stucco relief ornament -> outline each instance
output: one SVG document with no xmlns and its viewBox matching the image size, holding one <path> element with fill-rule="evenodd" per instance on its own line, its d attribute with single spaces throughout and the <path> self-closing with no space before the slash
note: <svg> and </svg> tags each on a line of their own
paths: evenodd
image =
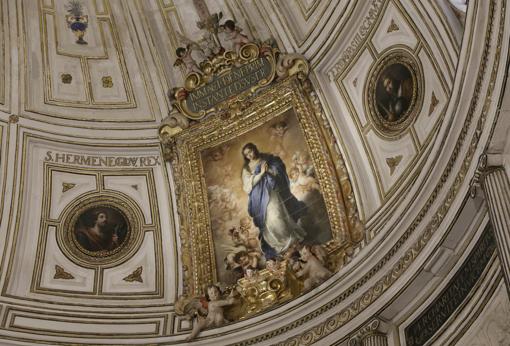
<svg viewBox="0 0 510 346">
<path fill-rule="evenodd" d="M 236 291 L 231 289 L 228 294 L 222 292 L 222 291 L 218 285 L 208 285 L 205 296 L 189 298 L 182 296 L 179 299 L 176 303 L 175 307 L 177 315 L 185 316 L 191 320 L 195 320 L 195 323 L 191 333 L 186 340 L 189 341 L 195 339 L 202 330 L 213 327 L 220 327 L 230 322 L 226 317 L 225 309 L 226 309 L 236 303 Z"/>
<path fill-rule="evenodd" d="M 263 42 L 249 39 L 234 21 L 228 20 L 220 24 L 222 13 L 211 14 L 210 20 L 198 22 L 197 26 L 203 31 L 202 37 L 195 42 L 181 34 L 177 35 L 182 46 L 177 48 L 174 66 L 184 69 L 185 77 L 184 86 L 169 88 L 168 95 L 172 108 L 160 126 L 160 137 L 164 145 L 163 151 L 167 161 L 176 159 L 171 148 L 175 143 L 171 138 L 184 129 L 214 114 L 220 113 L 225 120 L 238 116 L 251 105 L 250 99 L 261 89 L 276 81 L 296 74 L 300 80 L 305 80 L 309 72 L 308 62 L 299 54 L 282 54 L 276 46 L 272 38 Z M 227 51 L 224 46 L 232 48 Z"/>
</svg>

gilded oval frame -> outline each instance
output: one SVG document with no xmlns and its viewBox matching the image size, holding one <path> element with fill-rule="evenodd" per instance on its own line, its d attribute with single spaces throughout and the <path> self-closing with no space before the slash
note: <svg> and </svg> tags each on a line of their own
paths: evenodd
<svg viewBox="0 0 510 346">
<path fill-rule="evenodd" d="M 403 49 L 399 49 L 389 51 L 377 60 L 369 74 L 369 78 L 365 88 L 365 105 L 366 111 L 376 130 L 380 134 L 387 137 L 394 137 L 399 135 L 407 129 L 412 123 L 422 108 L 424 91 L 423 72 L 420 64 L 412 54 Z M 385 74 L 389 74 L 388 70 L 397 65 L 405 68 L 409 74 L 410 84 L 412 89 L 410 93 L 407 107 L 397 119 L 391 120 L 381 112 L 381 108 L 384 108 L 378 100 L 378 95 L 381 89 L 381 79 Z M 399 80 L 400 86 L 403 86 L 405 80 Z"/>
<path fill-rule="evenodd" d="M 103 192 L 99 193 L 95 192 L 86 196 L 81 196 L 72 201 L 65 210 L 62 217 L 63 221 L 58 233 L 58 241 L 67 257 L 77 264 L 86 267 L 94 267 L 101 266 L 112 267 L 121 263 L 132 254 L 139 246 L 142 240 L 141 215 L 135 203 L 125 196 Z M 91 251 L 82 246 L 75 236 L 75 227 L 80 217 L 85 213 L 94 208 L 109 209 L 115 211 L 123 217 L 126 224 L 126 231 L 122 242 L 115 248 L 108 250 Z"/>
</svg>

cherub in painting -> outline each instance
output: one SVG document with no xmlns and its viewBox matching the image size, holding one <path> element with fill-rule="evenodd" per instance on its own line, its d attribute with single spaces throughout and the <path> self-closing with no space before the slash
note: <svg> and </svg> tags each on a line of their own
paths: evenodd
<svg viewBox="0 0 510 346">
<path fill-rule="evenodd" d="M 288 129 L 288 124 L 284 121 L 280 121 L 270 127 L 270 141 L 272 145 L 274 154 L 281 157 L 284 157 L 288 154 L 284 146 L 284 138 L 286 133 Z"/>
<path fill-rule="evenodd" d="M 319 191 L 319 186 L 317 180 L 313 176 L 309 176 L 300 172 L 299 168 L 295 167 L 292 167 L 289 172 L 290 184 L 291 192 L 300 200 L 305 202 L 307 195 L 311 192 L 315 190 Z"/>
</svg>

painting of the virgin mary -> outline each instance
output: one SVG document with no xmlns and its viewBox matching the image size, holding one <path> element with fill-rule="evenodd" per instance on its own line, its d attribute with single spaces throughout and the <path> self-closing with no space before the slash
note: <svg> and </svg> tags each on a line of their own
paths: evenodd
<svg viewBox="0 0 510 346">
<path fill-rule="evenodd" d="M 332 238 L 328 215 L 313 162 L 298 121 L 294 112 L 290 110 L 266 123 L 227 141 L 219 143 L 202 152 L 202 160 L 207 194 L 210 223 L 214 242 L 216 265 L 219 281 L 233 284 L 249 270 L 259 270 L 265 268 L 266 261 L 283 257 L 293 248 L 293 244 L 325 244 Z"/>
<path fill-rule="evenodd" d="M 280 157 L 266 153 L 260 153 L 255 144 L 247 143 L 242 149 L 244 164 L 242 172 L 243 189 L 249 195 L 248 204 L 248 212 L 260 233 L 261 248 L 267 260 L 274 258 L 289 248 L 292 243 L 304 241 L 307 232 L 298 224 L 299 219 L 305 214 L 307 209 L 305 203 L 299 200 L 291 193 L 290 184 L 285 165 Z"/>
</svg>

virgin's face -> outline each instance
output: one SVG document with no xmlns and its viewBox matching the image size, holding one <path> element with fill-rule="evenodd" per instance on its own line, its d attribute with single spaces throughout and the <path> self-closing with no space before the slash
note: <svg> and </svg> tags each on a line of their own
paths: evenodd
<svg viewBox="0 0 510 346">
<path fill-rule="evenodd" d="M 251 161 L 256 158 L 255 152 L 250 148 L 245 148 L 243 152 L 244 157 L 250 161 Z"/>
</svg>

